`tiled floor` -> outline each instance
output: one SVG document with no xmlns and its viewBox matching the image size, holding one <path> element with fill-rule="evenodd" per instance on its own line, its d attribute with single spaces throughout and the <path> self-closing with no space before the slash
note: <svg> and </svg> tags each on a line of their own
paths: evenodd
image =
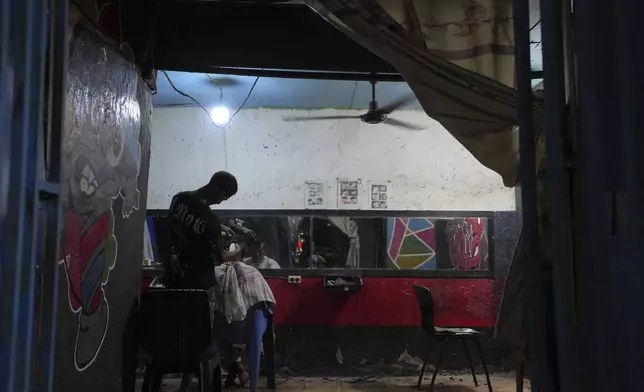
<svg viewBox="0 0 644 392">
<path fill-rule="evenodd" d="M 385 391 L 400 392 L 405 391 L 409 392 L 414 391 L 417 379 L 411 377 L 367 377 L 353 378 L 349 377 L 335 378 L 302 378 L 298 377 L 287 379 L 278 379 L 277 391 L 300 391 L 333 392 L 339 391 L 350 392 L 368 391 L 372 392 Z M 471 377 L 467 374 L 456 374 L 437 377 L 434 392 L 488 392 L 484 374 L 479 376 L 479 382 L 483 384 L 475 388 Z M 515 382 L 513 374 L 494 374 L 491 379 L 494 392 L 515 392 Z M 164 379 L 163 392 L 174 392 L 178 390 L 180 379 Z M 428 391 L 430 378 L 426 376 L 420 391 Z M 530 391 L 529 383 L 526 379 L 524 391 Z M 248 387 L 235 389 L 234 391 L 240 391 L 249 390 Z M 196 383 L 190 392 L 197 392 Z M 270 391 L 262 388 L 261 391 Z"/>
</svg>

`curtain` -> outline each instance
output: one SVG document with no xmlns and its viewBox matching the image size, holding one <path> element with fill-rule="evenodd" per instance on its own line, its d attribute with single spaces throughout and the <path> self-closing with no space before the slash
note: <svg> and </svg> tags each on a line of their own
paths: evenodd
<svg viewBox="0 0 644 392">
<path fill-rule="evenodd" d="M 329 221 L 342 231 L 350 240 L 350 244 L 345 265 L 348 268 L 359 268 L 359 258 L 360 248 L 358 230 L 358 226 L 356 222 L 347 217 L 328 217 Z"/>
<path fill-rule="evenodd" d="M 143 264 L 148 265 L 152 264 L 155 260 L 154 250 L 149 229 L 147 219 L 144 221 L 143 236 Z"/>
<path fill-rule="evenodd" d="M 503 290 L 502 298 L 497 316 L 494 333 L 494 338 L 499 341 L 505 346 L 518 350 L 525 350 L 525 332 L 523 328 L 523 314 L 522 310 L 523 300 L 525 293 L 525 282 L 526 272 L 528 267 L 524 261 L 526 261 L 523 235 L 521 230 L 514 252 L 510 268 L 507 275 Z"/>
<path fill-rule="evenodd" d="M 354 40 L 394 66 L 407 82 L 427 114 L 439 122 L 483 164 L 501 175 L 506 186 L 514 186 L 518 180 L 517 94 L 515 88 L 512 0 L 305 0 L 308 5 L 331 24 Z M 542 139 L 542 100 L 536 97 L 534 104 L 537 139 L 537 165 L 543 157 L 545 145 Z"/>
</svg>

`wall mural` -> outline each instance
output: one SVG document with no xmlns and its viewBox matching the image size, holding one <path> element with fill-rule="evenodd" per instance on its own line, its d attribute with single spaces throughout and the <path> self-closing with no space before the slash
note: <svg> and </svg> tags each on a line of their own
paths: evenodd
<svg viewBox="0 0 644 392">
<path fill-rule="evenodd" d="M 487 219 L 483 218 L 464 218 L 448 220 L 446 232 L 449 247 L 450 261 L 453 268 L 458 269 L 483 269 L 487 268 L 488 256 L 489 251 L 487 233 Z"/>
<path fill-rule="evenodd" d="M 84 371 L 94 363 L 102 347 L 109 326 L 110 308 L 106 292 L 110 274 L 119 261 L 119 249 L 115 233 L 115 219 L 128 219 L 133 211 L 139 208 L 140 193 L 137 183 L 141 162 L 141 148 L 139 137 L 141 129 L 140 108 L 137 99 L 137 73 L 133 66 L 125 61 L 118 52 L 105 48 L 98 50 L 88 34 L 78 34 L 70 47 L 67 121 L 63 143 L 63 158 L 61 188 L 63 223 L 60 239 L 60 264 L 66 272 L 69 308 L 78 318 L 74 357 L 74 363 L 77 371 Z"/>
<path fill-rule="evenodd" d="M 436 258 L 436 234 L 434 225 L 430 219 L 424 218 L 396 218 L 387 218 L 387 251 L 390 262 L 394 268 L 403 269 L 437 269 Z"/>
<path fill-rule="evenodd" d="M 488 257 L 487 218 L 467 218 L 447 219 L 443 220 L 444 237 L 437 235 L 436 222 L 428 218 L 396 218 L 387 218 L 387 251 L 390 267 L 401 269 L 486 269 L 488 265 Z M 437 244 L 439 240 L 444 241 L 449 253 L 449 262 L 446 254 L 443 259 L 438 260 L 437 253 Z"/>
</svg>

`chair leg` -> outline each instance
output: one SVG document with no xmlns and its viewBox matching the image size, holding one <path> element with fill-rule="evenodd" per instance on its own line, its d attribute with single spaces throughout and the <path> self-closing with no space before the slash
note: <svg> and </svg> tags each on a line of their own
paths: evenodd
<svg viewBox="0 0 644 392">
<path fill-rule="evenodd" d="M 524 361 L 520 359 L 517 363 L 516 374 L 516 392 L 523 392 L 524 375 L 525 363 Z"/>
<path fill-rule="evenodd" d="M 151 385 L 153 376 L 152 372 L 149 368 L 149 364 L 144 373 L 144 378 L 141 392 L 151 392 Z"/>
<path fill-rule="evenodd" d="M 214 357 L 202 360 L 199 367 L 199 392 L 219 392 L 222 390 L 221 365 L 221 360 L 218 353 Z"/>
<path fill-rule="evenodd" d="M 226 389 L 233 388 L 235 385 L 235 380 L 238 376 L 239 374 L 239 368 L 236 362 L 235 362 L 231 364 L 227 364 L 227 376 L 224 384 L 224 388 Z"/>
<path fill-rule="evenodd" d="M 220 364 L 216 364 L 218 365 L 214 367 L 212 375 L 212 391 L 215 392 L 222 392 L 222 383 L 221 366 Z"/>
<path fill-rule="evenodd" d="M 428 348 L 427 354 L 423 363 L 419 377 L 417 384 L 417 388 L 420 388 L 422 381 L 425 372 L 426 366 L 430 358 L 431 351 L 432 350 Z"/>
<path fill-rule="evenodd" d="M 262 341 L 264 349 L 264 361 L 265 359 L 264 368 L 267 379 L 267 388 L 274 390 L 276 389 L 275 370 L 275 343 L 274 328 L 272 316 L 269 316 L 266 330 L 262 337 Z"/>
<path fill-rule="evenodd" d="M 433 391 L 433 389 L 436 377 L 443 359 L 444 352 L 450 341 L 450 338 L 447 338 L 442 344 L 440 349 L 439 354 L 438 360 L 435 367 L 431 381 L 429 389 L 429 392 Z"/>
<path fill-rule="evenodd" d="M 477 388 L 479 386 L 478 381 L 476 375 L 475 368 L 474 368 L 471 356 L 469 349 L 467 345 L 466 339 L 461 339 L 462 344 L 464 348 L 468 361 L 471 371 L 474 383 L 474 384 Z"/>
<path fill-rule="evenodd" d="M 478 339 L 474 339 L 477 346 L 482 364 L 485 372 L 487 384 L 488 384 L 488 390 L 489 392 L 493 392 L 493 388 L 492 387 L 490 378 L 486 363 L 484 357 L 480 342 Z"/>
<path fill-rule="evenodd" d="M 149 392 L 158 392 L 161 390 L 162 382 L 162 373 L 158 372 L 153 372 L 152 376 L 151 391 Z"/>
<path fill-rule="evenodd" d="M 183 373 L 182 375 L 180 388 L 179 391 L 182 392 L 189 392 L 192 383 L 193 375 L 190 373 Z"/>
</svg>

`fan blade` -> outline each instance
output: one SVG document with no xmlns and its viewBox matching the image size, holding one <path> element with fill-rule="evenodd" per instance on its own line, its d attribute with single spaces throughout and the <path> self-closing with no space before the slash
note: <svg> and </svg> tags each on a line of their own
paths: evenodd
<svg viewBox="0 0 644 392">
<path fill-rule="evenodd" d="M 361 116 L 349 115 L 337 115 L 335 116 L 292 116 L 282 117 L 283 121 L 301 121 L 322 120 L 327 120 L 350 119 L 359 119 Z"/>
<path fill-rule="evenodd" d="M 391 118 L 384 119 L 384 123 L 391 125 L 400 127 L 412 130 L 418 130 L 418 131 L 426 129 L 426 127 L 421 126 L 413 124 L 403 121 Z"/>
<path fill-rule="evenodd" d="M 214 84 L 218 87 L 223 87 L 234 86 L 238 84 L 238 80 L 235 79 L 230 77 L 222 76 L 216 76 L 216 77 L 209 74 L 205 74 L 208 78 L 210 83 Z"/>
<path fill-rule="evenodd" d="M 383 106 L 377 110 L 377 111 L 381 113 L 388 114 L 396 110 L 402 106 L 415 100 L 417 98 L 412 94 L 409 95 L 394 102 L 388 105 Z"/>
</svg>

